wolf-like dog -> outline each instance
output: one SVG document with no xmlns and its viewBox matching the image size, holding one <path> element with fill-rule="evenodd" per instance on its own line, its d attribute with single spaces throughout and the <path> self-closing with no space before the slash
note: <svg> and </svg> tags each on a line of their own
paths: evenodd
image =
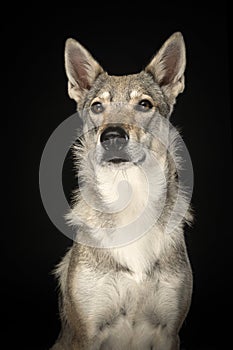
<svg viewBox="0 0 233 350">
<path fill-rule="evenodd" d="M 184 225 L 192 220 L 192 216 L 190 207 L 183 216 L 182 209 L 188 202 L 184 191 L 180 191 L 178 205 L 177 198 L 180 187 L 177 171 L 177 166 L 181 161 L 177 155 L 177 132 L 172 129 L 169 121 L 177 96 L 184 88 L 184 74 L 186 62 L 185 46 L 182 34 L 177 31 L 167 40 L 145 68 L 140 73 L 121 76 L 109 75 L 82 45 L 73 39 L 67 39 L 65 49 L 65 66 L 68 79 L 68 95 L 77 102 L 77 110 L 83 122 L 83 135 L 73 149 L 79 180 L 79 187 L 74 194 L 72 207 L 66 217 L 69 224 L 77 229 L 77 237 L 72 246 L 56 269 L 60 290 L 60 313 L 62 329 L 52 350 L 178 350 L 180 346 L 179 332 L 190 306 L 192 291 L 192 274 L 184 237 Z M 175 212 L 175 220 L 171 221 L 171 215 Z"/>
</svg>

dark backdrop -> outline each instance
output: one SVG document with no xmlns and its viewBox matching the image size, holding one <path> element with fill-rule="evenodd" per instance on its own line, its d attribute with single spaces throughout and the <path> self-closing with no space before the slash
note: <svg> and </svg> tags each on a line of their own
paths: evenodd
<svg viewBox="0 0 233 350">
<path fill-rule="evenodd" d="M 44 209 L 39 195 L 38 174 L 40 158 L 47 139 L 56 127 L 75 111 L 75 104 L 68 97 L 63 61 L 64 41 L 69 37 L 74 37 L 87 47 L 110 74 L 125 74 L 139 71 L 168 37 L 177 29 L 183 33 L 187 48 L 186 90 L 179 97 L 173 117 L 174 124 L 182 127 L 182 134 L 192 159 L 195 177 L 193 199 L 195 214 L 194 228 L 186 230 L 187 245 L 194 275 L 194 288 L 192 306 L 181 332 L 183 349 L 226 349 L 228 340 L 231 336 L 230 322 L 227 318 L 232 302 L 232 173 L 229 85 L 227 13 L 224 0 L 217 6 L 192 5 L 189 1 L 185 5 L 153 4 L 145 3 L 131 4 L 127 10 L 119 5 L 106 7 L 98 4 L 73 8 L 65 8 L 51 11 L 35 9 L 1 13 L 3 28 L 1 38 L 3 64 L 1 85 L 4 94 L 1 119 L 2 123 L 3 157 L 2 172 L 7 176 L 3 186 L 5 214 L 3 218 L 4 228 L 1 233 L 1 246 L 3 261 L 1 268 L 1 287 L 3 294 L 1 301 L 1 319 L 4 326 L 2 340 L 7 349 L 46 349 L 54 342 L 59 330 L 56 283 L 50 272 L 72 242 L 53 226 Z M 74 186 L 69 160 L 65 165 L 64 185 L 67 192 Z"/>
</svg>

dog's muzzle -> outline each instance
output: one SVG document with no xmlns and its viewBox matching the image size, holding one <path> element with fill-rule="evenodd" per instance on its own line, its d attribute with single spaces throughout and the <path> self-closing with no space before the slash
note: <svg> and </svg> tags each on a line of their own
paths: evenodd
<svg viewBox="0 0 233 350">
<path fill-rule="evenodd" d="M 127 132 L 120 126 L 113 126 L 113 125 L 108 127 L 104 130 L 100 136 L 100 141 L 101 145 L 104 149 L 103 160 L 107 162 L 117 163 L 130 161 L 129 156 L 128 156 L 126 151 L 126 147 L 128 144 L 129 140 L 129 136 Z"/>
</svg>

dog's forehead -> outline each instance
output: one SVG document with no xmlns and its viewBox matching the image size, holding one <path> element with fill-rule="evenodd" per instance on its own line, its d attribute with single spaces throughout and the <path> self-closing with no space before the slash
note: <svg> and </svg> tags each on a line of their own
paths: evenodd
<svg viewBox="0 0 233 350">
<path fill-rule="evenodd" d="M 83 107 L 89 107 L 95 99 L 101 99 L 101 101 L 108 103 L 108 102 L 123 103 L 128 103 L 131 101 L 134 103 L 141 99 L 145 99 L 147 95 L 151 97 L 159 108 L 161 115 L 167 116 L 170 110 L 169 106 L 165 99 L 162 91 L 159 86 L 151 75 L 144 71 L 141 71 L 140 73 L 128 75 L 120 76 L 109 75 L 105 72 L 101 74 L 96 80 L 92 87 L 86 95 L 83 103 Z"/>
<path fill-rule="evenodd" d="M 100 85 L 99 90 L 97 94 L 100 98 L 113 101 L 128 101 L 135 98 L 140 97 L 140 95 L 147 93 L 149 94 L 156 93 L 155 83 L 152 90 L 152 83 L 151 78 L 148 74 L 138 73 L 139 74 L 134 74 L 121 76 L 107 75 Z"/>
</svg>

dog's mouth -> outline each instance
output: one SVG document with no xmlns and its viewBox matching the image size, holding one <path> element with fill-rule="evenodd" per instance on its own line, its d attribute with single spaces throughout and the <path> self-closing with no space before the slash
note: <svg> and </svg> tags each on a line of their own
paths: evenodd
<svg viewBox="0 0 233 350">
<path fill-rule="evenodd" d="M 110 159 L 106 162 L 116 164 L 129 162 L 129 160 L 127 159 L 121 158 L 116 158 L 118 157 Z"/>
<path fill-rule="evenodd" d="M 146 159 L 146 155 L 144 153 L 140 158 L 136 159 L 132 159 L 128 156 L 121 157 L 119 156 L 115 156 L 110 158 L 105 155 L 102 159 L 103 164 L 108 165 L 115 165 L 122 166 L 126 165 L 128 166 L 131 164 L 138 165 L 142 164 L 145 160 Z"/>
<path fill-rule="evenodd" d="M 108 154 L 108 152 L 106 152 L 102 157 L 102 161 L 108 164 L 115 164 L 117 165 L 123 163 L 127 163 L 131 162 L 131 159 L 125 153 L 123 154 Z"/>
</svg>

